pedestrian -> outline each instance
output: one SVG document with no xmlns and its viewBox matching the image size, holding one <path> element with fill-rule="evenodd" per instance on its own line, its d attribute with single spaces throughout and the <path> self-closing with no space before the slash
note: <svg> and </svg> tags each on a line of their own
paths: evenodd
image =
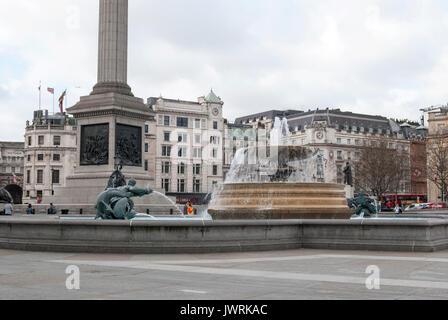
<svg viewBox="0 0 448 320">
<path fill-rule="evenodd" d="M 5 215 L 8 216 L 12 216 L 13 212 L 13 207 L 11 203 L 7 203 L 5 206 Z"/>
<path fill-rule="evenodd" d="M 190 200 L 187 204 L 187 214 L 190 215 L 194 215 L 194 209 Z"/>
<path fill-rule="evenodd" d="M 400 205 L 397 204 L 395 209 L 395 213 L 398 214 L 402 214 L 403 212 L 403 210 Z"/>
<path fill-rule="evenodd" d="M 26 214 L 29 215 L 34 215 L 35 213 L 34 209 L 33 209 L 31 204 L 28 204 L 28 209 L 27 207 Z"/>
<path fill-rule="evenodd" d="M 55 215 L 57 214 L 57 210 L 53 203 L 51 203 L 48 212 L 49 215 Z"/>
</svg>

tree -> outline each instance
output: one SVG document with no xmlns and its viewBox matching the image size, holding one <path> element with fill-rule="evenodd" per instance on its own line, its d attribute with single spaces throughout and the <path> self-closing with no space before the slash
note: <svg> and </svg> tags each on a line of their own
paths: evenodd
<svg viewBox="0 0 448 320">
<path fill-rule="evenodd" d="M 355 189 L 359 191 L 363 190 L 372 194 L 380 200 L 386 193 L 398 193 L 403 182 L 406 182 L 410 177 L 410 163 L 409 152 L 402 150 L 388 148 L 384 142 L 378 146 L 372 146 L 363 148 L 360 154 L 360 158 L 354 165 L 355 170 L 354 181 Z"/>
<path fill-rule="evenodd" d="M 447 139 L 441 136 L 428 139 L 427 148 L 427 160 L 428 158 L 427 173 L 428 179 L 434 183 L 438 187 L 442 194 L 442 201 L 446 201 L 446 197 L 448 193 L 448 143 Z"/>
</svg>

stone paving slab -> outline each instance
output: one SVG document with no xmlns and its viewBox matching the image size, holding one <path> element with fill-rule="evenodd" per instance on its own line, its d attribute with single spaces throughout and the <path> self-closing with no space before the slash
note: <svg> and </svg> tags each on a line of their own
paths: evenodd
<svg viewBox="0 0 448 320">
<path fill-rule="evenodd" d="M 308 250 L 298 250 L 267 252 L 188 255 L 119 255 L 35 253 L 0 250 L 0 299 L 134 299 L 159 300 L 252 300 L 377 299 L 448 299 L 448 251 L 433 253 L 411 253 Z M 372 265 L 379 266 L 381 285 L 379 290 L 368 290 L 365 284 L 367 277 L 366 268 Z M 80 270 L 80 290 L 68 290 L 65 285 L 68 276 L 65 272 L 69 265 L 77 265 Z"/>
</svg>

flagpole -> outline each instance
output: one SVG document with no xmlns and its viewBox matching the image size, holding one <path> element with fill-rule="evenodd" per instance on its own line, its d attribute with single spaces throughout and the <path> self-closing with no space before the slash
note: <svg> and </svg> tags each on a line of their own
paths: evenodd
<svg viewBox="0 0 448 320">
<path fill-rule="evenodd" d="M 39 110 L 41 110 L 41 80 L 39 83 Z"/>
</svg>

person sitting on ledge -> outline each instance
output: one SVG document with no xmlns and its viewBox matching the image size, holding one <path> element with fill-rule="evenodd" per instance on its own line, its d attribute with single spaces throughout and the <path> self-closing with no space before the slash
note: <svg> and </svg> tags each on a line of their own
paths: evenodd
<svg viewBox="0 0 448 320">
<path fill-rule="evenodd" d="M 52 204 L 51 202 L 50 207 L 48 210 L 48 214 L 51 215 L 55 215 L 57 214 L 57 210 L 53 203 Z"/>
<path fill-rule="evenodd" d="M 11 203 L 12 202 L 10 202 L 5 205 L 4 215 L 7 216 L 12 216 L 13 212 L 13 207 Z"/>
<path fill-rule="evenodd" d="M 34 209 L 33 209 L 31 204 L 28 204 L 28 209 L 27 207 L 26 214 L 29 215 L 34 215 L 35 213 Z"/>
</svg>

